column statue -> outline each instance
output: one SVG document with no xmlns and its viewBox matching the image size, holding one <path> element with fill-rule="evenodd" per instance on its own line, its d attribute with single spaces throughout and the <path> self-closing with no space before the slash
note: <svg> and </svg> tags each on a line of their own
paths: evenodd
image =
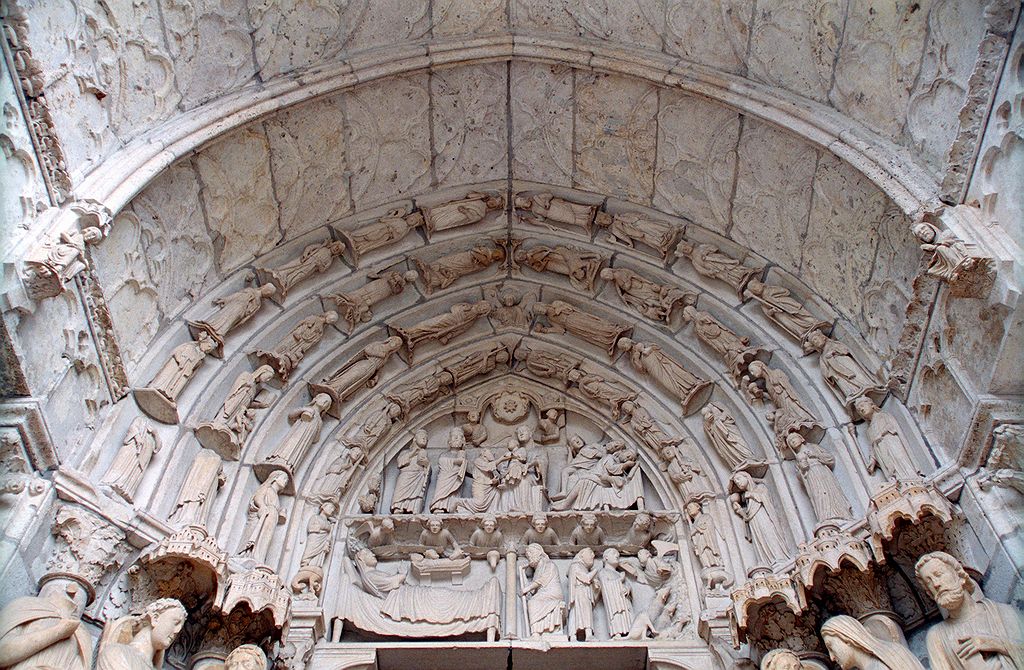
<svg viewBox="0 0 1024 670">
<path fill-rule="evenodd" d="M 163 667 L 166 652 L 180 631 L 187 617 L 187 611 L 177 599 L 165 598 L 149 603 L 142 615 L 130 615 L 107 623 L 102 635 L 96 660 L 96 670 L 159 670 Z"/>
<path fill-rule="evenodd" d="M 258 564 L 262 564 L 266 562 L 276 526 L 284 523 L 286 518 L 279 495 L 287 484 L 289 478 L 285 472 L 275 471 L 257 488 L 249 502 L 246 523 L 238 551 L 238 555 L 250 558 Z"/>
<path fill-rule="evenodd" d="M 92 596 L 92 587 L 84 579 L 68 574 L 51 573 L 42 578 L 38 595 L 15 598 L 0 611 L 0 668 L 19 670 L 53 669 L 58 670 L 87 670 L 91 667 L 93 650 L 92 639 L 81 617 Z"/>
</svg>

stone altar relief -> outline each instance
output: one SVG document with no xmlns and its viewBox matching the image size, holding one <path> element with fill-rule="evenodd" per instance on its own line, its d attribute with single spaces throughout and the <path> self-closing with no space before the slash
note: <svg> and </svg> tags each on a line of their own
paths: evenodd
<svg viewBox="0 0 1024 670">
<path fill-rule="evenodd" d="M 238 459 L 255 421 L 256 410 L 269 408 L 269 394 L 262 390 L 261 385 L 269 381 L 274 375 L 274 370 L 268 365 L 264 365 L 251 372 L 242 372 L 236 378 L 221 408 L 213 419 L 198 424 L 195 429 L 196 438 L 205 447 L 215 452 L 226 460 L 233 461 Z"/>
<path fill-rule="evenodd" d="M 630 336 L 632 332 L 632 326 L 608 321 L 600 317 L 588 313 L 562 300 L 555 300 L 550 303 L 537 302 L 530 307 L 534 316 L 547 321 L 549 325 L 539 324 L 535 325 L 535 331 L 542 333 L 568 334 L 592 344 L 606 351 L 610 357 L 614 355 L 619 338 Z"/>
<path fill-rule="evenodd" d="M 443 231 L 467 226 L 482 221 L 489 212 L 501 210 L 505 208 L 505 199 L 503 194 L 472 191 L 461 199 L 437 205 L 422 208 L 428 236 Z"/>
<path fill-rule="evenodd" d="M 339 230 L 338 234 L 344 242 L 352 262 L 358 267 L 363 257 L 373 251 L 397 243 L 413 230 L 424 225 L 424 219 L 422 214 L 418 212 L 403 215 L 403 210 L 399 209 L 390 212 L 373 222 L 361 226 L 353 230 Z"/>
<path fill-rule="evenodd" d="M 194 341 L 183 343 L 173 350 L 168 360 L 152 379 L 147 386 L 133 389 L 133 393 L 136 403 L 143 412 L 160 422 L 168 424 L 177 424 L 179 420 L 177 405 L 177 398 L 205 360 L 207 355 L 213 353 L 217 346 L 215 339 L 205 332 L 201 332 Z"/>
<path fill-rule="evenodd" d="M 349 398 L 364 388 L 373 388 L 377 383 L 380 371 L 388 361 L 404 345 L 400 337 L 389 337 L 384 340 L 366 345 L 360 353 L 345 363 L 330 376 L 316 383 L 309 383 L 309 391 L 311 398 L 324 393 L 331 400 L 327 412 L 336 418 L 340 418 L 342 405 Z"/>
<path fill-rule="evenodd" d="M 345 321 L 347 334 L 351 335 L 358 325 L 369 322 L 373 319 L 373 306 L 392 296 L 400 295 L 407 286 L 415 281 L 417 274 L 412 271 L 401 272 L 389 271 L 379 275 L 374 273 L 369 274 L 370 281 L 359 288 L 349 292 L 328 294 L 326 298 L 335 302 L 339 313 Z"/>
<path fill-rule="evenodd" d="M 221 309 L 206 319 L 187 322 L 192 338 L 199 341 L 204 333 L 213 341 L 215 346 L 209 353 L 218 358 L 223 358 L 224 339 L 229 332 L 248 321 L 260 310 L 264 299 L 273 296 L 278 289 L 272 284 L 265 284 L 258 287 L 246 288 L 224 297 L 215 299 L 213 303 Z"/>
<path fill-rule="evenodd" d="M 625 337 L 618 340 L 616 348 L 628 353 L 630 363 L 635 371 L 652 379 L 658 386 L 677 399 L 681 406 L 684 415 L 690 415 L 706 404 L 714 389 L 712 382 L 691 373 L 655 344 L 640 342 Z"/>
<path fill-rule="evenodd" d="M 648 279 L 628 268 L 618 267 L 614 268 L 605 268 L 599 273 L 602 279 L 612 284 L 621 301 L 642 316 L 653 321 L 660 321 L 666 324 L 674 324 L 676 310 L 696 303 L 697 296 L 674 286 L 663 285 Z"/>
<path fill-rule="evenodd" d="M 120 448 L 101 481 L 101 486 L 107 487 L 131 504 L 144 474 L 153 457 L 161 449 L 161 441 L 155 429 L 142 417 L 137 417 L 130 425 Z"/>
<path fill-rule="evenodd" d="M 536 245 L 526 249 L 519 249 L 515 256 L 516 263 L 525 266 L 538 273 L 549 272 L 566 276 L 573 287 L 577 290 L 590 293 L 594 293 L 596 280 L 601 269 L 608 261 L 608 257 L 598 253 L 584 250 L 574 247 L 559 245 L 554 247 L 543 245 Z"/>
<path fill-rule="evenodd" d="M 326 311 L 320 314 L 304 318 L 280 341 L 268 350 L 258 349 L 251 352 L 250 357 L 261 365 L 267 365 L 271 367 L 279 385 L 286 385 L 291 375 L 303 360 L 307 352 L 318 344 L 323 338 L 327 329 L 338 320 L 338 313 L 334 311 Z"/>
<path fill-rule="evenodd" d="M 256 267 L 256 275 L 261 285 L 273 285 L 276 289 L 276 293 L 265 297 L 272 297 L 276 300 L 283 302 L 291 288 L 314 275 L 326 272 L 337 257 L 343 253 L 345 247 L 341 242 L 333 241 L 325 241 L 319 243 L 308 245 L 298 258 L 282 266 L 275 268 Z"/>
<path fill-rule="evenodd" d="M 501 246 L 496 244 L 492 246 L 480 245 L 467 250 L 447 255 L 432 262 L 414 258 L 413 262 L 423 282 L 425 294 L 429 296 L 437 291 L 449 288 L 460 278 L 483 271 L 497 263 L 506 263 L 506 250 Z M 500 273 L 503 268 L 498 268 Z"/>
</svg>

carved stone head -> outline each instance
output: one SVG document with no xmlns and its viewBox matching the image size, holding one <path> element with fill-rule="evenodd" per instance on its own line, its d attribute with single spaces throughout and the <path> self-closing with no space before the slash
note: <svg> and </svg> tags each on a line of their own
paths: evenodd
<svg viewBox="0 0 1024 670">
<path fill-rule="evenodd" d="M 528 563 L 531 568 L 536 568 L 539 564 L 546 556 L 542 546 L 536 543 L 531 543 L 526 547 L 525 554 Z"/>
<path fill-rule="evenodd" d="M 598 523 L 596 516 L 592 513 L 586 513 L 582 515 L 580 524 L 583 529 L 584 530 L 589 533 L 593 532 L 596 528 Z"/>
<path fill-rule="evenodd" d="M 144 615 L 145 624 L 149 627 L 152 645 L 155 650 L 167 649 L 171 645 L 181 629 L 187 617 L 187 612 L 181 602 L 172 598 L 165 598 L 154 601 L 147 606 Z"/>
<path fill-rule="evenodd" d="M 800 659 L 793 651 L 786 649 L 776 649 L 768 652 L 763 658 L 761 662 L 761 670 L 802 670 L 804 666 Z"/>
<path fill-rule="evenodd" d="M 543 533 L 547 528 L 547 523 L 548 523 L 546 515 L 542 514 L 536 514 L 532 517 L 531 524 L 534 530 L 538 533 Z"/>
<path fill-rule="evenodd" d="M 480 525 L 483 530 L 489 534 L 494 532 L 497 527 L 497 521 L 496 517 L 492 514 L 488 514 L 483 516 L 481 520 Z"/>
<path fill-rule="evenodd" d="M 947 611 L 958 609 L 970 593 L 974 592 L 975 584 L 958 560 L 946 552 L 936 551 L 924 555 L 916 563 L 915 570 L 918 580 L 940 607 Z"/>
<path fill-rule="evenodd" d="M 605 567 L 612 568 L 618 568 L 620 561 L 620 555 L 618 550 L 614 548 L 608 548 L 603 552 L 602 557 Z"/>
<path fill-rule="evenodd" d="M 647 531 L 650 529 L 653 523 L 652 517 L 646 513 L 641 513 L 634 519 L 633 526 L 634 530 Z"/>
<path fill-rule="evenodd" d="M 416 447 L 425 448 L 428 443 L 428 433 L 424 430 L 420 429 L 415 432 L 413 438 L 413 445 Z"/>
<path fill-rule="evenodd" d="M 247 644 L 238 647 L 231 652 L 225 661 L 224 670 L 265 670 L 267 666 L 267 658 L 264 652 L 257 645 Z"/>
<path fill-rule="evenodd" d="M 451 428 L 449 432 L 447 443 L 450 450 L 460 450 L 465 449 L 466 445 L 465 435 L 461 428 Z"/>
<path fill-rule="evenodd" d="M 575 560 L 581 563 L 585 568 L 589 569 L 593 567 L 595 560 L 595 554 L 592 548 L 588 547 L 585 547 L 576 554 Z"/>
<path fill-rule="evenodd" d="M 59 573 L 50 573 L 43 576 L 40 582 L 39 596 L 65 607 L 69 610 L 68 616 L 72 618 L 81 616 L 88 605 L 94 597 L 92 587 L 80 577 L 75 575 Z"/>
<path fill-rule="evenodd" d="M 425 526 L 428 531 L 433 534 L 437 534 L 441 532 L 443 525 L 441 518 L 433 514 L 432 516 L 428 517 L 425 523 Z"/>
</svg>

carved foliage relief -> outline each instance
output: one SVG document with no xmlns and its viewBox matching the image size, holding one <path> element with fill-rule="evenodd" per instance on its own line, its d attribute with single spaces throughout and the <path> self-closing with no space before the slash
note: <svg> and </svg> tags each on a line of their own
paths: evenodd
<svg viewBox="0 0 1024 670">
<path fill-rule="evenodd" d="M 567 186 L 571 185 L 573 166 L 573 151 L 572 142 L 574 101 L 573 96 L 575 74 L 572 68 L 531 63 L 515 62 L 511 65 L 512 169 L 516 178 Z"/>
</svg>

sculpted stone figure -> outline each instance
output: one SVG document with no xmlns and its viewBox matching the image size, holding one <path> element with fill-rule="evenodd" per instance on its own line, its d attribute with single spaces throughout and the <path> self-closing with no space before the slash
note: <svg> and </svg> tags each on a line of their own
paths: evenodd
<svg viewBox="0 0 1024 670">
<path fill-rule="evenodd" d="M 161 448 L 160 439 L 153 427 L 142 417 L 137 417 L 131 423 L 121 446 L 101 482 L 131 504 L 146 469 L 154 456 Z"/>
<path fill-rule="evenodd" d="M 603 446 L 597 461 L 579 470 L 571 481 L 571 488 L 567 491 L 551 497 L 551 510 L 564 511 L 569 509 L 588 510 L 628 509 L 634 505 L 643 510 L 643 492 L 637 464 L 638 455 L 635 448 L 618 441 L 612 441 Z"/>
<path fill-rule="evenodd" d="M 659 468 L 666 472 L 670 479 L 678 488 L 684 500 L 688 500 L 695 495 L 709 490 L 701 469 L 691 461 L 684 457 L 676 445 L 667 444 L 659 451 L 660 461 Z"/>
<path fill-rule="evenodd" d="M 401 210 L 393 210 L 386 215 L 372 222 L 350 231 L 339 231 L 339 235 L 345 242 L 354 263 L 358 265 L 362 257 L 370 252 L 397 242 L 404 238 L 411 231 L 424 224 L 424 218 L 420 213 L 416 212 L 403 216 Z"/>
<path fill-rule="evenodd" d="M 404 418 L 408 416 L 409 412 L 418 406 L 432 402 L 440 396 L 451 394 L 454 383 L 453 375 L 436 367 L 433 372 L 429 372 L 417 380 L 400 386 L 384 396 L 398 408 L 398 416 Z"/>
<path fill-rule="evenodd" d="M 503 195 L 478 192 L 468 192 L 464 198 L 435 206 L 422 208 L 428 233 L 432 233 L 465 226 L 481 221 L 488 212 L 502 209 L 506 205 Z"/>
<path fill-rule="evenodd" d="M 309 384 L 310 395 L 326 394 L 331 401 L 328 413 L 336 417 L 340 416 L 341 406 L 345 401 L 364 387 L 372 388 L 376 385 L 378 374 L 385 364 L 402 347 L 402 340 L 397 337 L 390 337 L 381 342 L 370 343 L 357 355 L 348 361 L 331 376 L 315 384 Z"/>
<path fill-rule="evenodd" d="M 768 652 L 762 659 L 760 666 L 761 670 L 810 670 L 793 651 L 786 649 L 776 649 Z"/>
<path fill-rule="evenodd" d="M 1001 423 L 993 428 L 991 432 L 992 445 L 976 481 L 981 490 L 988 491 L 995 487 L 1010 489 L 1024 495 L 1024 424 Z"/>
<path fill-rule="evenodd" d="M 713 391 L 713 383 L 691 373 L 667 354 L 656 344 L 637 342 L 625 336 L 617 342 L 618 348 L 629 353 L 630 361 L 637 373 L 651 377 L 660 386 L 679 400 L 684 415 L 689 415 L 705 404 Z"/>
<path fill-rule="evenodd" d="M 788 447 L 795 455 L 796 465 L 816 516 L 820 522 L 832 519 L 848 519 L 853 517 L 850 503 L 833 471 L 836 461 L 834 456 L 818 445 L 807 443 L 799 433 L 791 433 L 786 438 Z"/>
<path fill-rule="evenodd" d="M 373 475 L 368 482 L 366 492 L 358 497 L 357 502 L 361 512 L 365 514 L 372 514 L 376 511 L 376 507 L 380 497 L 383 483 L 382 477 L 379 473 Z"/>
<path fill-rule="evenodd" d="M 286 383 L 292 373 L 303 359 L 306 352 L 318 343 L 323 337 L 328 326 L 338 320 L 338 313 L 330 310 L 321 314 L 308 317 L 299 322 L 287 335 L 270 350 L 257 349 L 251 355 L 263 365 L 269 365 L 282 383 Z"/>
<path fill-rule="evenodd" d="M 172 424 L 178 423 L 178 417 L 176 401 L 178 396 L 204 361 L 207 355 L 214 351 L 217 344 L 206 332 L 201 332 L 195 340 L 180 345 L 174 349 L 169 359 L 146 387 L 134 389 L 133 394 L 139 408 L 151 417 L 163 423 Z"/>
<path fill-rule="evenodd" d="M 567 377 L 569 382 L 575 384 L 584 395 L 605 405 L 610 411 L 612 419 L 616 420 L 621 416 L 624 403 L 636 401 L 638 392 L 616 381 L 610 381 L 598 374 L 580 369 L 569 370 Z"/>
<path fill-rule="evenodd" d="M 389 297 L 401 294 L 407 285 L 415 281 L 417 274 L 411 270 L 403 273 L 391 271 L 378 276 L 374 274 L 368 275 L 372 280 L 361 287 L 346 293 L 333 293 L 326 296 L 330 300 L 335 302 L 338 310 L 347 325 L 347 333 L 351 334 L 359 324 L 371 321 L 373 317 L 372 307 L 378 303 Z"/>
<path fill-rule="evenodd" d="M 447 443 L 448 451 L 440 456 L 438 460 L 434 494 L 429 506 L 431 513 L 446 513 L 454 511 L 467 471 L 467 460 L 465 436 L 460 428 L 453 428 L 449 431 Z"/>
<path fill-rule="evenodd" d="M 468 444 L 479 447 L 487 440 L 488 430 L 481 420 L 481 416 L 479 410 L 470 410 L 466 415 L 466 422 L 461 427 L 465 438 Z"/>
<path fill-rule="evenodd" d="M 331 539 L 337 507 L 333 501 L 328 501 L 321 504 L 318 511 L 310 517 L 306 527 L 306 538 L 298 572 L 291 583 L 291 591 L 296 594 L 310 593 L 314 595 L 319 595 L 322 587 L 324 566 L 332 545 Z"/>
<path fill-rule="evenodd" d="M 595 556 L 593 549 L 585 547 L 576 554 L 569 568 L 568 574 L 570 611 L 568 632 L 571 640 L 584 641 L 591 639 L 594 635 L 593 609 L 599 594 L 599 583 L 597 579 L 598 571 L 594 568 Z"/>
<path fill-rule="evenodd" d="M 609 322 L 602 318 L 584 312 L 561 300 L 555 300 L 550 303 L 535 302 L 531 308 L 534 315 L 544 316 L 551 325 L 547 327 L 537 326 L 538 332 L 551 333 L 568 333 L 578 338 L 591 343 L 606 350 L 610 356 L 614 355 L 616 343 L 621 338 L 631 334 L 633 326 Z"/>
<path fill-rule="evenodd" d="M 324 473 L 317 478 L 313 486 L 312 498 L 323 500 L 337 501 L 347 491 L 360 465 L 366 461 L 366 454 L 359 445 L 347 446 L 342 441 L 336 441 L 325 447 L 325 451 L 333 451 L 333 444 L 341 451 L 331 462 Z"/>
<path fill-rule="evenodd" d="M 1011 606 L 993 601 L 985 597 L 978 586 L 954 557 L 944 552 L 937 551 L 926 554 L 917 561 L 915 568 L 917 578 L 940 607 L 945 620 L 935 624 L 928 630 L 926 638 L 930 665 L 933 670 L 969 670 L 985 668 L 1024 668 L 1024 621 L 1020 612 Z"/>
<path fill-rule="evenodd" d="M 416 346 L 425 341 L 433 339 L 437 340 L 442 344 L 446 344 L 459 335 L 469 330 L 477 319 L 490 313 L 491 305 L 486 301 L 482 300 L 475 303 L 456 303 L 446 313 L 427 319 L 416 325 L 407 328 L 394 326 L 389 327 L 402 338 L 411 358 Z"/>
<path fill-rule="evenodd" d="M 471 533 L 469 545 L 478 548 L 487 549 L 486 557 L 492 571 L 495 570 L 501 555 L 499 549 L 503 548 L 504 542 L 503 533 L 499 530 L 496 517 L 492 514 L 485 514 L 480 520 L 478 527 Z"/>
<path fill-rule="evenodd" d="M 255 491 L 248 505 L 246 523 L 237 555 L 250 558 L 258 564 L 265 564 L 276 526 L 284 523 L 286 519 L 279 496 L 288 482 L 288 475 L 280 471 L 272 473 Z"/>
<path fill-rule="evenodd" d="M 449 530 L 443 527 L 443 523 L 440 517 L 432 514 L 424 523 L 424 528 L 419 535 L 419 544 L 428 548 L 423 554 L 429 559 L 437 559 L 443 557 L 455 559 L 462 557 L 464 553 L 452 534 Z"/>
<path fill-rule="evenodd" d="M 774 429 L 777 445 L 782 452 L 787 448 L 785 440 L 787 435 L 794 432 L 800 433 L 809 441 L 815 441 L 820 438 L 824 431 L 821 425 L 798 397 L 788 377 L 785 372 L 771 368 L 761 361 L 752 361 L 748 367 L 751 378 L 763 380 L 766 392 L 776 409 L 768 415 Z"/>
<path fill-rule="evenodd" d="M 245 644 L 236 648 L 229 653 L 224 663 L 223 670 L 266 670 L 268 662 L 267 656 L 260 647 L 252 644 Z"/>
<path fill-rule="evenodd" d="M 102 227 L 88 226 L 82 228 L 75 227 L 60 234 L 56 241 L 52 239 L 47 240 L 26 259 L 26 268 L 25 285 L 30 298 L 37 300 L 56 296 L 63 292 L 66 284 L 78 273 L 90 267 L 85 245 L 95 244 L 104 239 L 106 233 Z"/>
<path fill-rule="evenodd" d="M 728 255 L 723 253 L 716 247 L 710 244 L 694 243 L 683 239 L 676 248 L 676 253 L 687 257 L 697 273 L 703 276 L 723 281 L 734 289 L 739 297 L 743 298 L 743 292 L 749 282 L 762 274 L 764 268 L 755 268 L 747 266 Z"/>
<path fill-rule="evenodd" d="M 756 299 L 767 318 L 775 323 L 797 340 L 802 341 L 806 334 L 812 330 L 819 329 L 826 331 L 830 327 L 828 323 L 817 319 L 798 301 L 792 297 L 791 292 L 783 287 L 764 283 L 757 279 L 751 279 L 745 288 L 744 295 Z"/>
<path fill-rule="evenodd" d="M 543 225 L 544 220 L 570 226 L 584 229 L 589 237 L 598 207 L 594 205 L 587 205 L 576 203 L 557 197 L 550 193 L 542 193 L 531 196 L 514 196 L 514 210 L 530 212 L 531 216 L 526 218 L 537 225 Z"/>
<path fill-rule="evenodd" d="M 540 444 L 550 444 L 557 443 L 560 437 L 560 413 L 558 409 L 551 408 L 546 410 L 538 421 L 538 425 L 536 439 Z"/>
<path fill-rule="evenodd" d="M 557 567 L 549 558 L 540 544 L 529 544 L 525 551 L 528 566 L 533 569 L 532 579 L 521 589 L 520 594 L 527 598 L 527 619 L 532 637 L 539 637 L 546 634 L 558 633 L 562 627 L 566 606 Z M 526 582 L 526 576 L 522 575 L 522 580 Z"/>
<path fill-rule="evenodd" d="M 683 307 L 683 320 L 693 323 L 695 333 L 700 340 L 717 352 L 729 368 L 736 383 L 746 374 L 748 364 L 754 360 L 768 361 L 770 353 L 761 347 L 751 346 L 749 338 L 738 336 L 707 312 L 699 311 L 690 305 Z"/>
<path fill-rule="evenodd" d="M 751 451 L 731 414 L 716 403 L 709 403 L 702 410 L 704 432 L 721 458 L 726 463 L 730 470 L 744 470 L 763 465 L 763 461 L 758 460 Z"/>
<path fill-rule="evenodd" d="M 428 434 L 422 429 L 416 431 L 408 448 L 402 451 L 398 456 L 397 463 L 399 473 L 395 486 L 390 509 L 392 514 L 418 514 L 421 510 L 430 475 L 430 463 L 425 450 L 428 442 Z"/>
<path fill-rule="evenodd" d="M 525 368 L 534 375 L 541 378 L 552 378 L 559 379 L 564 383 L 568 383 L 568 373 L 580 365 L 583 360 L 563 353 L 536 346 L 524 345 L 517 350 L 517 357 L 522 361 Z"/>
<path fill-rule="evenodd" d="M 876 469 L 880 470 L 887 479 L 913 479 L 922 475 L 915 465 L 904 437 L 894 416 L 878 407 L 869 396 L 861 396 L 854 401 L 855 411 L 868 422 L 867 436 L 870 447 L 870 457 L 867 465 L 869 473 L 873 473 Z"/>
<path fill-rule="evenodd" d="M 652 320 L 670 323 L 676 308 L 695 304 L 696 296 L 681 289 L 660 284 L 646 278 L 627 268 L 603 268 L 600 273 L 601 278 L 612 283 L 622 302 L 643 316 Z"/>
<path fill-rule="evenodd" d="M 453 376 L 453 386 L 458 386 L 474 377 L 487 374 L 495 370 L 498 365 L 508 365 L 512 360 L 514 345 L 502 341 L 498 341 L 475 347 L 459 358 L 444 365 L 444 369 Z"/>
<path fill-rule="evenodd" d="M 505 262 L 505 251 L 499 247 L 478 246 L 465 251 L 445 256 L 429 264 L 418 259 L 413 259 L 420 276 L 423 280 L 426 294 L 430 295 L 435 291 L 447 288 L 460 278 L 483 270 L 495 263 Z"/>
<path fill-rule="evenodd" d="M 640 513 L 634 519 L 624 539 L 624 544 L 636 547 L 647 547 L 654 538 L 653 525 L 653 518 L 648 513 Z"/>
<path fill-rule="evenodd" d="M 628 636 L 633 626 L 633 609 L 631 591 L 625 580 L 626 575 L 620 568 L 620 558 L 618 550 L 614 548 L 607 548 L 602 555 L 602 566 L 598 573 L 600 596 L 605 608 L 605 614 L 607 618 L 609 635 L 613 639 L 622 639 Z"/>
<path fill-rule="evenodd" d="M 472 495 L 470 499 L 463 499 L 456 502 L 458 512 L 482 513 L 494 509 L 498 502 L 500 493 L 498 487 L 501 481 L 498 469 L 498 461 L 490 449 L 485 448 L 480 450 L 473 461 L 472 474 Z"/>
<path fill-rule="evenodd" d="M 596 515 L 592 513 L 585 513 L 580 518 L 579 522 L 570 535 L 570 544 L 578 546 L 583 545 L 597 546 L 605 544 L 605 533 L 598 523 Z"/>
<path fill-rule="evenodd" d="M 523 542 L 526 544 L 538 544 L 544 546 L 556 546 L 560 543 L 558 535 L 555 530 L 548 526 L 548 520 L 546 515 L 542 513 L 533 514 L 531 521 L 531 527 L 523 534 Z"/>
<path fill-rule="evenodd" d="M 196 438 L 205 447 L 217 453 L 227 460 L 237 460 L 254 423 L 256 410 L 268 407 L 268 403 L 260 399 L 261 385 L 274 377 L 274 370 L 269 365 L 264 365 L 252 372 L 243 372 L 237 376 L 221 408 L 213 420 L 198 424 L 195 429 Z"/>
<path fill-rule="evenodd" d="M 219 489 L 226 481 L 221 458 L 217 454 L 201 448 L 186 475 L 173 509 L 168 517 L 168 522 L 178 526 L 198 525 L 205 526 L 207 522 L 209 511 Z"/>
<path fill-rule="evenodd" d="M 345 438 L 345 442 L 352 446 L 357 446 L 365 453 L 369 453 L 379 440 L 386 435 L 394 424 L 403 414 L 402 406 L 384 397 L 378 397 L 367 406 L 365 412 L 361 414 L 362 421 L 354 432 Z"/>
<path fill-rule="evenodd" d="M 402 586 L 407 578 L 407 574 L 396 574 L 392 575 L 378 569 L 378 560 L 370 549 L 363 548 L 356 552 L 354 561 L 364 591 L 371 596 L 382 598 L 388 593 L 397 589 Z"/>
<path fill-rule="evenodd" d="M 633 401 L 627 401 L 622 404 L 622 415 L 629 418 L 629 426 L 634 436 L 641 440 L 655 453 L 660 453 L 664 447 L 677 444 L 680 440 L 669 436 L 662 427 L 645 408 Z"/>
<path fill-rule="evenodd" d="M 331 404 L 331 397 L 326 394 L 316 394 L 308 405 L 293 411 L 287 417 L 290 429 L 273 450 L 263 461 L 254 465 L 254 471 L 258 478 L 265 480 L 273 471 L 282 471 L 286 473 L 286 494 L 294 494 L 293 481 L 295 468 L 302 462 L 310 448 L 319 441 L 323 424 L 323 415 Z"/>
<path fill-rule="evenodd" d="M 635 249 L 637 244 L 643 244 L 657 251 L 661 258 L 667 259 L 681 231 L 680 227 L 670 223 L 656 220 L 637 213 L 623 213 L 608 217 L 597 217 L 595 224 L 608 229 L 608 241 L 626 246 L 631 249 Z"/>
<path fill-rule="evenodd" d="M 825 621 L 820 630 L 820 634 L 831 657 L 842 670 L 924 670 L 924 667 L 913 653 L 902 644 L 878 637 L 868 631 L 860 621 L 847 615 L 837 615 Z"/>
<path fill-rule="evenodd" d="M 332 265 L 334 258 L 341 255 L 344 250 L 344 245 L 338 241 L 326 241 L 309 245 L 304 249 L 300 257 L 280 267 L 271 269 L 260 267 L 256 268 L 256 274 L 261 284 L 271 284 L 277 288 L 277 300 L 284 300 L 291 288 L 314 274 L 323 273 Z"/>
<path fill-rule="evenodd" d="M 525 295 L 519 290 L 511 288 L 500 288 L 493 286 L 489 286 L 484 289 L 485 296 L 492 305 L 492 310 L 490 316 L 492 322 L 496 322 L 499 327 L 524 330 L 528 329 L 530 321 L 526 308 L 528 304 L 536 301 L 536 292 Z"/>
<path fill-rule="evenodd" d="M 789 557 L 787 544 L 782 535 L 775 510 L 767 486 L 760 480 L 756 479 L 743 470 L 733 473 L 729 483 L 730 501 L 733 512 L 745 522 L 749 530 L 749 538 L 755 548 L 760 559 L 771 565 L 785 562 Z"/>
<path fill-rule="evenodd" d="M 803 346 L 805 352 L 819 352 L 819 367 L 825 381 L 855 419 L 860 418 L 855 409 L 855 399 L 866 395 L 878 403 L 884 399 L 887 391 L 854 357 L 850 349 L 838 341 L 828 337 L 819 330 L 812 330 L 805 338 Z"/>
<path fill-rule="evenodd" d="M 705 510 L 702 501 L 692 500 L 686 503 L 685 511 L 689 522 L 691 545 L 693 552 L 702 566 L 701 577 L 708 591 L 719 593 L 733 585 L 735 578 L 725 569 L 724 558 L 721 547 L 723 540 L 710 514 Z"/>
<path fill-rule="evenodd" d="M 142 615 L 130 615 L 108 623 L 105 627 L 100 642 L 96 660 L 96 670 L 159 670 L 163 667 L 166 650 L 173 642 L 185 622 L 187 615 L 185 608 L 178 600 L 167 598 L 150 602 Z"/>
<path fill-rule="evenodd" d="M 373 520 L 367 521 L 367 526 L 368 534 L 366 538 L 367 547 L 374 548 L 394 544 L 394 539 L 395 527 L 393 519 L 389 517 L 385 517 L 376 525 Z"/>
<path fill-rule="evenodd" d="M 961 275 L 969 273 L 981 264 L 987 264 L 988 259 L 979 258 L 975 249 L 955 236 L 952 232 L 940 230 L 935 226 L 925 221 L 919 221 L 912 226 L 912 231 L 921 243 L 921 250 L 932 254 L 928 267 L 927 273 L 944 281 L 952 283 L 957 281 Z"/>
<path fill-rule="evenodd" d="M 567 276 L 574 288 L 581 291 L 593 292 L 597 275 L 608 258 L 603 255 L 561 245 L 554 247 L 539 245 L 527 250 L 520 250 L 516 256 L 516 262 L 523 264 L 537 272 L 551 272 Z"/>
<path fill-rule="evenodd" d="M 193 338 L 198 340 L 203 332 L 210 336 L 216 345 L 210 354 L 218 358 L 223 358 L 224 339 L 228 333 L 253 317 L 260 309 L 264 299 L 273 296 L 277 289 L 273 284 L 265 284 L 257 287 L 246 288 L 225 297 L 216 299 L 212 302 L 221 308 L 218 312 L 204 320 L 188 321 L 188 326 Z"/>
<path fill-rule="evenodd" d="M 48 574 L 42 578 L 38 595 L 15 598 L 0 611 L 0 668 L 12 670 L 90 670 L 92 662 L 92 639 L 81 617 L 92 596 L 92 588 L 86 580 L 67 574 Z"/>
</svg>

